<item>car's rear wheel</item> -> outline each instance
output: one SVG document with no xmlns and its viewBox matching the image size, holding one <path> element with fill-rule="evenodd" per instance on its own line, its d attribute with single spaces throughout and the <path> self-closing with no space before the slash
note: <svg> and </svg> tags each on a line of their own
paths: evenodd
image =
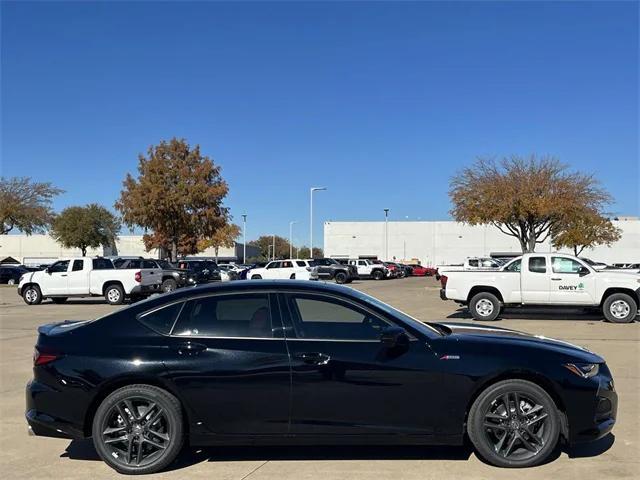
<svg viewBox="0 0 640 480">
<path fill-rule="evenodd" d="M 41 303 L 43 298 L 40 288 L 36 285 L 29 285 L 23 290 L 22 295 L 25 302 L 29 305 L 37 305 Z"/>
<path fill-rule="evenodd" d="M 148 385 L 131 385 L 116 390 L 104 399 L 96 411 L 92 427 L 93 442 L 97 452 L 104 462 L 120 473 L 129 474 L 146 474 L 158 472 L 166 467 L 175 459 L 183 444 L 183 419 L 179 401 L 172 395 L 160 388 Z"/>
<path fill-rule="evenodd" d="M 292 280 L 296 278 L 295 272 L 294 274 L 292 274 L 290 275 L 290 279 L 292 279 Z"/>
<path fill-rule="evenodd" d="M 60 304 L 62 304 L 66 302 L 68 298 L 69 297 L 52 297 L 51 299 L 53 303 Z"/>
<path fill-rule="evenodd" d="M 348 278 L 346 273 L 342 272 L 337 272 L 334 278 L 336 283 L 339 284 L 345 284 Z"/>
<path fill-rule="evenodd" d="M 603 304 L 603 313 L 607 321 L 615 323 L 629 323 L 635 320 L 638 312 L 636 303 L 629 295 L 622 293 L 615 293 L 606 298 Z"/>
<path fill-rule="evenodd" d="M 16 284 L 16 280 L 12 278 L 10 278 L 7 282 L 8 285 L 14 285 Z"/>
<path fill-rule="evenodd" d="M 104 296 L 107 302 L 112 305 L 119 305 L 123 303 L 125 295 L 122 286 L 117 284 L 113 284 L 108 286 L 105 290 Z"/>
<path fill-rule="evenodd" d="M 491 293 L 487 292 L 482 292 L 473 296 L 469 304 L 469 309 L 472 315 L 476 320 L 491 321 L 495 320 L 500 313 L 501 307 L 499 299 Z"/>
<path fill-rule="evenodd" d="M 170 278 L 166 279 L 162 282 L 162 290 L 164 293 L 168 293 L 173 291 L 177 289 L 177 283 L 174 279 Z"/>
<path fill-rule="evenodd" d="M 262 279 L 262 276 L 258 274 L 254 275 L 253 276 L 252 274 L 251 279 Z"/>
<path fill-rule="evenodd" d="M 478 396 L 470 410 L 467 427 L 469 437 L 479 455 L 491 464 L 502 467 L 529 467 L 541 464 L 552 454 L 557 444 L 560 432 L 560 418 L 554 401 L 544 389 L 534 383 L 523 380 L 505 380 L 490 386 Z"/>
</svg>

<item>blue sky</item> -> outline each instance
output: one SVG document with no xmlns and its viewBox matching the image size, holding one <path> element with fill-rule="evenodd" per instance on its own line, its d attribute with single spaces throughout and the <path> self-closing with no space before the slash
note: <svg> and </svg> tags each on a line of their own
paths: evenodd
<svg viewBox="0 0 640 480">
<path fill-rule="evenodd" d="M 238 223 L 247 211 L 249 239 L 271 232 L 287 236 L 289 221 L 296 220 L 295 243 L 308 243 L 309 186 L 326 186 L 330 189 L 315 196 L 315 243 L 321 241 L 323 220 L 382 220 L 382 208 L 391 208 L 390 219 L 449 219 L 448 182 L 453 174 L 479 156 L 552 154 L 576 169 L 594 173 L 616 198 L 612 213 L 638 215 L 638 2 L 311 3 L 29 2 L 2 2 L 2 174 L 51 181 L 67 191 L 55 201 L 55 208 L 97 202 L 112 208 L 126 173 L 136 170 L 137 155 L 162 139 L 182 136 L 220 164 L 231 189 L 227 204 Z"/>
</svg>

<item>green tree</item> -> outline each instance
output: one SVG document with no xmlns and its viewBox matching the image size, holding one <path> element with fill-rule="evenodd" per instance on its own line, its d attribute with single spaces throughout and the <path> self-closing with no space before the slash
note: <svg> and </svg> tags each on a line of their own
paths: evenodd
<svg viewBox="0 0 640 480">
<path fill-rule="evenodd" d="M 198 249 L 202 251 L 213 246 L 214 249 L 216 262 L 218 261 L 218 257 L 219 249 L 223 247 L 228 248 L 235 246 L 235 241 L 240 234 L 240 227 L 234 224 L 229 223 L 217 229 L 215 233 L 210 238 L 203 239 L 198 242 Z"/>
<path fill-rule="evenodd" d="M 49 182 L 32 182 L 30 178 L 23 177 L 4 178 L 3 176 L 0 180 L 0 208 L 1 234 L 7 234 L 15 228 L 28 235 L 35 233 L 43 232 L 51 223 L 55 215 L 51 207 L 53 197 L 65 192 L 55 187 Z"/>
<path fill-rule="evenodd" d="M 451 213 L 455 220 L 473 225 L 482 224 L 492 224 L 504 233 L 518 239 L 523 252 L 533 252 L 538 243 L 544 242 L 558 226 L 585 212 L 601 212 L 605 206 L 611 202 L 611 197 L 593 176 L 575 172 L 568 172 L 567 167 L 549 156 L 538 160 L 535 156 L 525 158 L 515 156 L 498 161 L 479 159 L 471 166 L 464 169 L 451 180 L 449 193 L 453 206 Z"/>
<path fill-rule="evenodd" d="M 583 212 L 570 218 L 565 222 L 556 226 L 553 232 L 552 241 L 553 246 L 557 248 L 569 248 L 573 249 L 575 256 L 579 256 L 585 248 L 591 248 L 598 245 L 610 245 L 621 238 L 621 230 L 613 225 L 609 219 L 602 216 L 597 212 Z"/>
<path fill-rule="evenodd" d="M 88 248 L 96 248 L 100 246 L 113 246 L 120 229 L 120 223 L 117 217 L 103 207 L 94 203 L 84 206 L 74 206 L 66 208 L 53 220 L 51 231 L 51 236 L 66 248 L 79 248 L 85 257 Z"/>
<path fill-rule="evenodd" d="M 305 246 L 301 246 L 297 253 L 298 258 L 305 259 L 309 259 L 310 257 L 309 253 L 310 255 L 309 247 Z M 324 253 L 322 249 L 318 247 L 314 247 L 313 250 L 313 258 L 322 258 L 324 257 Z"/>
<path fill-rule="evenodd" d="M 286 238 L 275 235 L 275 255 L 273 254 L 272 249 L 274 239 L 272 235 L 264 235 L 255 240 L 248 242 L 248 245 L 258 247 L 260 251 L 260 258 L 263 260 L 268 260 L 274 257 L 281 259 L 289 257 L 289 242 Z"/>
<path fill-rule="evenodd" d="M 159 145 L 150 147 L 147 156 L 139 155 L 138 175 L 137 180 L 129 173 L 124 181 L 120 198 L 115 205 L 122 214 L 124 222 L 130 227 L 136 225 L 143 228 L 148 232 L 143 237 L 146 249 L 161 248 L 170 252 L 171 260 L 175 261 L 180 254 L 190 254 L 198 252 L 198 242 L 205 238 L 210 238 L 228 221 L 228 209 L 222 205 L 228 191 L 228 186 L 221 176 L 221 169 L 208 157 L 201 154 L 199 146 L 191 147 L 182 139 L 174 138 L 168 142 L 162 141 Z"/>
</svg>

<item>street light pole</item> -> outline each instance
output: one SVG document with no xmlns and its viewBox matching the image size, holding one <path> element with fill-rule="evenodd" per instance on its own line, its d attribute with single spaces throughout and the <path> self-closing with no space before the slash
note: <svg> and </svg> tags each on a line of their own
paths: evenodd
<svg viewBox="0 0 640 480">
<path fill-rule="evenodd" d="M 273 234 L 272 245 L 273 245 L 272 252 L 272 258 L 274 261 L 276 257 L 275 254 L 275 234 Z"/>
<path fill-rule="evenodd" d="M 313 259 L 313 193 L 316 191 L 322 191 L 328 189 L 325 187 L 312 187 L 310 190 L 310 248 L 309 246 L 310 252 L 310 258 Z"/>
<path fill-rule="evenodd" d="M 289 234 L 290 248 L 290 253 L 289 258 L 293 258 L 293 247 L 292 232 L 292 228 L 293 224 L 297 223 L 297 221 L 290 221 L 289 224 L 290 230 Z"/>
<path fill-rule="evenodd" d="M 390 210 L 389 208 L 385 208 L 384 210 L 385 216 L 385 260 L 387 261 L 389 260 L 388 251 L 388 214 Z"/>
<path fill-rule="evenodd" d="M 246 224 L 247 214 L 242 214 L 243 222 L 243 264 L 246 264 Z"/>
</svg>

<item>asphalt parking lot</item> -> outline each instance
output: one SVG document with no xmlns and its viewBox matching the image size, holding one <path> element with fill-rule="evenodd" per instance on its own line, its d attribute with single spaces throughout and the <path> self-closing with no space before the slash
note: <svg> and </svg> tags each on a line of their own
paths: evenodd
<svg viewBox="0 0 640 480">
<path fill-rule="evenodd" d="M 491 467 L 478 460 L 469 448 L 399 447 L 350 447 L 329 448 L 297 447 L 186 449 L 171 470 L 152 477 L 173 478 L 214 478 L 218 480 L 303 479 L 367 479 L 372 478 L 415 479 L 493 479 L 510 478 L 529 479 L 640 478 L 640 323 L 616 325 L 601 322 L 598 317 L 578 311 L 556 314 L 551 311 L 514 310 L 505 314 L 495 325 L 557 338 L 584 346 L 605 357 L 614 376 L 619 397 L 618 422 L 612 434 L 596 443 L 560 453 L 555 461 L 536 468 L 515 471 Z M 70 301 L 62 306 L 46 302 L 39 306 L 28 306 L 16 295 L 15 287 L 1 286 L 0 291 L 0 404 L 2 421 L 0 429 L 0 468 L 3 478 L 92 478 L 113 478 L 117 474 L 100 461 L 90 442 L 30 437 L 24 417 L 24 386 L 31 376 L 32 356 L 37 326 L 51 321 L 94 318 L 119 308 L 106 305 L 102 299 Z M 410 278 L 385 282 L 366 281 L 354 282 L 352 286 L 375 296 L 422 320 L 473 321 L 453 303 L 441 301 L 438 296 L 438 284 L 432 278 Z"/>
</svg>

